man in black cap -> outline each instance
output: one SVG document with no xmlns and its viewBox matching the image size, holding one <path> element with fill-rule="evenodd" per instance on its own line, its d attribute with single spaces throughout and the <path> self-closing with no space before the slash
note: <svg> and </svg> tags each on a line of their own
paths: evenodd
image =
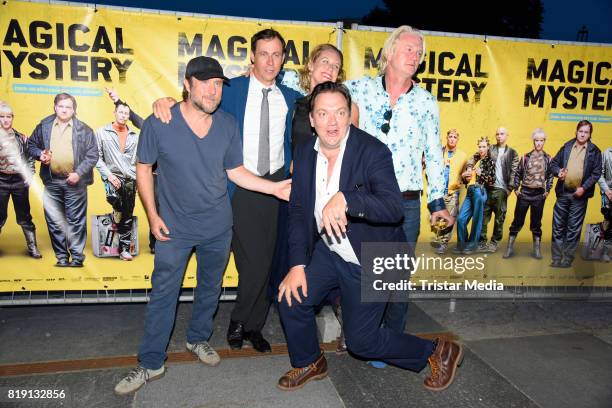
<svg viewBox="0 0 612 408">
<path fill-rule="evenodd" d="M 138 355 L 139 365 L 117 384 L 115 392 L 121 395 L 132 393 L 149 381 L 163 377 L 165 370 L 166 349 L 175 319 L 177 301 L 187 263 L 194 248 L 197 256 L 197 286 L 195 290 L 191 323 L 187 333 L 186 348 L 194 353 L 203 363 L 214 366 L 221 362 L 218 354 L 207 342 L 212 332 L 213 315 L 217 307 L 223 274 L 227 262 L 232 235 L 232 211 L 227 188 L 228 179 L 242 187 L 288 200 L 291 181 L 272 182 L 254 175 L 243 166 L 242 148 L 238 124 L 232 116 L 218 108 L 226 78 L 219 63 L 210 57 L 195 57 L 186 66 L 182 103 L 172 106 L 172 120 L 166 125 L 152 115 L 144 122 L 138 144 L 136 174 L 139 193 L 148 218 L 150 229 L 157 239 L 155 255 L 151 297 L 146 309 L 144 335 Z M 158 170 L 157 187 L 159 207 L 155 206 L 152 167 L 155 162 Z"/>
</svg>

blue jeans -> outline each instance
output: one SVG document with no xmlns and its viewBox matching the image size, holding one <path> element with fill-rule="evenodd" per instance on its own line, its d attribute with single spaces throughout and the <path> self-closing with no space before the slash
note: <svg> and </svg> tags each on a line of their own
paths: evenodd
<svg viewBox="0 0 612 408">
<path fill-rule="evenodd" d="M 403 204 L 404 214 L 403 229 L 409 245 L 409 257 L 415 256 L 415 248 L 418 238 L 420 230 L 420 198 L 409 200 L 404 199 Z M 394 299 L 392 294 L 391 301 L 387 304 L 383 319 L 383 326 L 399 332 L 403 332 L 406 324 L 407 316 L 408 302 L 393 301 Z M 405 293 L 402 295 L 405 297 Z"/>
<path fill-rule="evenodd" d="M 383 361 L 410 370 L 419 371 L 427 364 L 427 360 L 434 350 L 434 342 L 405 333 L 379 326 L 385 307 L 385 303 L 375 302 L 362 302 L 361 297 L 361 266 L 344 261 L 337 253 L 332 253 L 320 239 L 316 244 L 310 262 L 306 267 L 306 277 L 309 296 L 305 298 L 300 292 L 302 303 L 292 300 L 292 307 L 288 306 L 284 298 L 279 305 L 280 318 L 285 331 L 290 360 L 293 367 L 304 367 L 314 362 L 321 354 L 316 325 L 315 309 L 328 295 L 331 290 L 340 287 L 344 331 L 348 349 L 352 352 L 366 359 Z"/>
<path fill-rule="evenodd" d="M 487 193 L 485 187 L 478 185 L 469 185 L 467 192 L 466 197 L 461 207 L 457 221 L 458 249 L 464 249 L 475 250 L 478 244 L 482 226 L 484 205 L 487 199 Z M 472 219 L 471 230 L 468 238 L 467 224 Z"/>
<path fill-rule="evenodd" d="M 140 347 L 138 357 L 141 366 L 150 369 L 159 369 L 165 362 L 167 345 L 174 325 L 177 302 L 183 280 L 184 273 L 193 248 L 195 247 L 197 262 L 197 285 L 194 295 L 191 323 L 187 332 L 187 342 L 192 343 L 209 340 L 213 327 L 213 317 L 217 309 L 223 275 L 228 259 L 232 234 L 229 228 L 225 233 L 203 242 L 186 239 L 174 238 L 169 241 L 157 241 L 152 279 L 152 290 L 150 300 L 146 308 L 143 340 Z"/>
</svg>

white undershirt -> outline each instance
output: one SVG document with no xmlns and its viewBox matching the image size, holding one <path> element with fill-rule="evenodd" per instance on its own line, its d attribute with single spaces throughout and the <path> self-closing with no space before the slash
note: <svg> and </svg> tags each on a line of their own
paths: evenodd
<svg viewBox="0 0 612 408">
<path fill-rule="evenodd" d="M 503 189 L 507 189 L 507 186 L 505 184 L 503 176 L 503 157 L 506 151 L 506 147 L 498 147 L 498 154 L 496 162 L 496 180 L 494 186 Z"/>
<path fill-rule="evenodd" d="M 284 138 L 286 118 L 288 111 L 287 105 L 281 91 L 275 84 L 268 87 L 264 86 L 253 74 L 250 78 L 243 127 L 243 152 L 244 166 L 253 173 L 257 174 L 257 166 L 259 147 L 259 139 L 261 106 L 263 95 L 262 89 L 267 88 L 272 89 L 268 96 L 270 119 L 270 174 L 274 173 L 284 166 Z"/>
<path fill-rule="evenodd" d="M 340 145 L 340 151 L 336 160 L 332 173 L 331 178 L 327 181 L 328 158 L 319 150 L 319 139 L 318 137 L 313 148 L 318 152 L 316 166 L 316 198 L 314 210 L 314 214 L 316 221 L 318 227 L 321 223 L 322 217 L 322 210 L 328 202 L 339 190 L 339 183 L 343 157 L 350 130 L 350 128 Z M 335 252 L 345 261 L 355 264 L 361 265 L 355 253 L 347 236 L 341 238 L 339 243 L 337 238 L 332 232 L 331 237 L 327 234 L 322 234 L 322 239 L 331 251 Z"/>
</svg>

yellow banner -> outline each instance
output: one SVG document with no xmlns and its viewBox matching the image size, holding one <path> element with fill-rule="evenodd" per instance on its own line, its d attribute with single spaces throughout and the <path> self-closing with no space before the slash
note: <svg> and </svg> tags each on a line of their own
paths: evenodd
<svg viewBox="0 0 612 408">
<path fill-rule="evenodd" d="M 575 136 L 576 123 L 585 118 L 593 123 L 592 141 L 602 150 L 612 145 L 612 46 L 590 45 L 569 45 L 495 39 L 467 38 L 426 35 L 425 59 L 417 75 L 420 85 L 430 91 L 438 100 L 441 120 L 441 139 L 444 144 L 447 129 L 456 128 L 460 134 L 459 148 L 469 154 L 476 152 L 476 140 L 485 135 L 495 144 L 495 129 L 501 125 L 509 130 L 508 144 L 523 155 L 533 149 L 531 133 L 540 126 L 548 134 L 544 150 L 554 156 L 563 144 Z M 365 74 L 376 75 L 382 48 L 388 32 L 349 30 L 344 33 L 343 42 L 348 78 L 356 78 Z M 598 188 L 595 197 L 590 200 L 585 223 L 594 223 L 602 221 Z M 543 224 L 544 240 L 550 241 L 552 214 L 555 198 L 553 193 L 546 202 Z M 512 219 L 516 199 L 513 194 L 509 200 L 504 235 Z M 519 240 L 532 240 L 527 224 L 519 236 Z M 421 239 L 428 239 L 431 233 L 422 225 Z M 427 220 L 426 208 L 423 208 L 422 220 Z"/>
<path fill-rule="evenodd" d="M 152 101 L 164 95 L 180 96 L 185 65 L 193 56 L 206 55 L 219 59 L 226 75 L 232 77 L 242 74 L 249 63 L 251 35 L 268 26 L 280 31 L 287 42 L 287 68 L 291 69 L 301 65 L 312 48 L 320 43 L 337 43 L 334 26 L 287 24 L 192 17 L 88 7 L 15 2 L 0 4 L 0 100 L 8 101 L 15 113 L 14 128 L 29 136 L 39 120 L 53 112 L 53 97 L 60 92 L 67 92 L 77 97 L 77 117 L 95 129 L 112 122 L 114 106 L 104 91 L 104 87 L 115 87 L 121 98 L 143 117 L 150 115 Z M 85 268 L 56 268 L 42 208 L 42 184 L 37 175 L 30 191 L 32 212 L 43 259 L 37 260 L 26 257 L 22 231 L 16 226 L 13 209 L 0 236 L 0 291 L 53 290 L 134 289 L 149 287 L 154 258 L 148 252 L 148 226 L 141 202 L 137 200 L 135 213 L 139 218 L 140 255 L 131 262 L 123 262 L 115 258 L 95 258 L 91 250 L 91 215 L 109 213 L 112 207 L 106 203 L 103 185 L 98 172 L 94 170 L 95 183 L 88 188 L 88 237 Z M 224 278 L 224 286 L 237 286 L 237 276 L 231 260 Z M 193 288 L 195 281 L 195 260 L 191 261 L 186 274 L 184 285 Z"/>
<path fill-rule="evenodd" d="M 15 112 L 14 128 L 28 135 L 42 118 L 52 113 L 54 95 L 61 91 L 73 94 L 78 102 L 78 117 L 95 129 L 113 121 L 113 105 L 104 92 L 104 87 L 115 87 L 121 98 L 143 117 L 149 116 L 152 101 L 164 95 L 180 96 L 183 71 L 188 60 L 197 55 L 208 55 L 220 60 L 228 77 L 242 74 L 249 63 L 249 38 L 262 28 L 273 27 L 282 33 L 288 43 L 286 70 L 299 67 L 310 50 L 319 43 L 336 43 L 337 34 L 333 26 L 289 24 L 195 17 L 36 3 L 8 2 L 0 6 L 0 100 L 6 100 Z M 593 140 L 602 150 L 612 144 L 611 85 L 612 47 L 591 45 L 579 46 L 478 38 L 465 38 L 428 35 L 425 62 L 418 76 L 419 83 L 437 97 L 440 106 L 442 138 L 448 128 L 458 128 L 460 135 L 459 147 L 467 153 L 475 152 L 477 138 L 486 135 L 493 141 L 497 126 L 507 127 L 510 132 L 508 143 L 521 154 L 531 150 L 531 131 L 542 126 L 548 135 L 545 150 L 554 155 L 562 144 L 573 137 L 578 119 L 590 119 L 594 125 Z M 30 191 L 31 207 L 43 260 L 27 258 L 24 240 L 11 208 L 0 238 L 0 292 L 40 290 L 104 290 L 149 288 L 154 258 L 148 252 L 148 227 L 141 203 L 137 200 L 135 213 L 139 218 L 140 255 L 131 262 L 123 262 L 115 258 L 95 258 L 91 250 L 91 229 L 88 233 L 85 268 L 56 268 L 42 209 L 42 184 L 37 175 Z M 537 261 L 528 259 L 512 260 L 512 268 L 489 268 L 480 279 L 498 277 L 507 285 L 611 285 L 612 273 L 602 274 L 604 264 L 592 263 L 579 267 L 581 272 L 553 270 L 545 267 L 547 260 Z M 367 74 L 375 75 L 382 46 L 389 33 L 347 30 L 342 39 L 348 79 Z M 110 212 L 99 175 L 94 171 L 95 183 L 89 187 L 88 223 L 92 216 Z M 550 241 L 553 195 L 547 200 L 543 220 L 544 240 Z M 590 201 L 585 223 L 600 222 L 598 192 Z M 423 204 L 420 239 L 425 245 L 431 237 L 427 222 L 428 212 Z M 231 259 L 224 278 L 224 286 L 236 286 L 238 277 Z M 195 260 L 188 265 L 184 285 L 191 288 L 195 283 Z M 504 231 L 505 237 L 514 212 L 515 196 L 510 196 Z M 519 241 L 529 241 L 531 237 L 527 224 L 519 236 Z M 497 262 L 501 255 L 495 254 L 490 261 Z M 429 278 L 445 277 L 434 273 Z"/>
</svg>

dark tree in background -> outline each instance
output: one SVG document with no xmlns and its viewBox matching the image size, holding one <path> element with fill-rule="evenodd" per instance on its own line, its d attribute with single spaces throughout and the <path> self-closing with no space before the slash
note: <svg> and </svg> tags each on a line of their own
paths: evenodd
<svg viewBox="0 0 612 408">
<path fill-rule="evenodd" d="M 395 27 L 406 24 L 422 30 L 450 32 L 525 38 L 539 38 L 542 27 L 544 7 L 541 0 L 519 0 L 498 2 L 490 0 L 461 1 L 457 0 L 428 0 L 417 2 L 405 0 L 384 0 L 385 8 L 376 7 L 362 19 L 362 24 L 374 26 Z"/>
</svg>

